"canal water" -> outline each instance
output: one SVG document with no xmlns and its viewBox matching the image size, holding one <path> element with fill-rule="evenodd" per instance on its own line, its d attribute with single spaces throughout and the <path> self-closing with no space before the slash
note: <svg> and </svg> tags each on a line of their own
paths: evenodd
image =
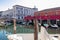
<svg viewBox="0 0 60 40">
<path fill-rule="evenodd" d="M 10 26 L 6 28 L 0 28 L 0 40 L 9 40 L 7 38 L 7 34 L 13 34 L 13 26 Z M 17 26 L 16 30 L 17 28 L 16 33 L 33 33 L 35 31 L 33 29 L 29 28 L 21 27 Z"/>
<path fill-rule="evenodd" d="M 9 33 L 5 30 L 0 30 L 0 40 L 8 40 L 7 36 L 5 35 Z"/>
</svg>

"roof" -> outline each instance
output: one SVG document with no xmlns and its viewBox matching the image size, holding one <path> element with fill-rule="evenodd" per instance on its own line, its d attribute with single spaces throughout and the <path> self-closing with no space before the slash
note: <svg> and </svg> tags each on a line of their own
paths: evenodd
<svg viewBox="0 0 60 40">
<path fill-rule="evenodd" d="M 37 8 L 32 8 L 23 6 L 19 5 L 15 5 L 12 7 L 17 6 L 26 8 L 33 9 L 39 9 Z"/>
<path fill-rule="evenodd" d="M 60 10 L 60 7 L 54 7 L 56 8 L 52 8 L 41 10 L 42 11 L 46 12 L 49 11 L 53 11 Z M 39 10 L 39 12 L 40 12 L 40 11 Z"/>
</svg>

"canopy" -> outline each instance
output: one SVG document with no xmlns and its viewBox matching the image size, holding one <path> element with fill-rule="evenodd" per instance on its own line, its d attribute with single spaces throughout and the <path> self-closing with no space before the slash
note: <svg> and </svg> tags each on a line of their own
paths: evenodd
<svg viewBox="0 0 60 40">
<path fill-rule="evenodd" d="M 53 20 L 60 19 L 60 15 L 50 15 L 48 16 L 27 16 L 23 19 L 28 20 L 33 20 L 35 18 L 41 20 L 39 19 L 46 20 L 48 19 Z"/>
<path fill-rule="evenodd" d="M 27 16 L 23 18 L 26 20 L 32 20 L 34 18 L 31 16 Z"/>
<path fill-rule="evenodd" d="M 46 20 L 50 18 L 47 16 L 41 16 L 42 21 L 43 20 Z"/>
<path fill-rule="evenodd" d="M 56 19 L 60 19 L 60 15 L 56 15 Z"/>
<path fill-rule="evenodd" d="M 51 20 L 56 20 L 56 16 L 54 15 L 50 15 L 49 18 Z"/>
</svg>

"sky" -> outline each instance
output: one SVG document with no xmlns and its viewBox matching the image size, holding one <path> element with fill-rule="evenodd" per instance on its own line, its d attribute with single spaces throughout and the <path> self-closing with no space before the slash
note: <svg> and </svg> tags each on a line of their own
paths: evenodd
<svg viewBox="0 0 60 40">
<path fill-rule="evenodd" d="M 37 9 L 38 8 L 39 12 L 41 10 L 52 8 L 56 7 L 60 7 L 60 0 L 0 0 L 0 11 L 3 11 L 13 8 L 13 5 L 19 5 L 29 7 L 33 8 L 35 5 Z"/>
</svg>

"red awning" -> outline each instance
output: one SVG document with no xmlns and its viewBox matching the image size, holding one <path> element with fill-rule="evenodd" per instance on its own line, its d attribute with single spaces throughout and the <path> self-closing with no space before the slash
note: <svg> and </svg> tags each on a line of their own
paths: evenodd
<svg viewBox="0 0 60 40">
<path fill-rule="evenodd" d="M 35 18 L 41 20 L 39 19 L 46 20 L 48 19 L 53 20 L 60 19 L 60 15 L 50 15 L 48 16 L 27 16 L 23 19 L 28 20 L 33 20 Z"/>
<path fill-rule="evenodd" d="M 27 16 L 23 18 L 26 20 L 32 20 L 34 18 L 31 16 Z"/>
<path fill-rule="evenodd" d="M 51 20 L 56 20 L 56 16 L 54 15 L 50 15 L 49 18 Z"/>
<path fill-rule="evenodd" d="M 35 18 L 40 20 L 41 18 L 41 16 L 35 16 L 37 17 Z"/>
<path fill-rule="evenodd" d="M 46 20 L 50 18 L 47 16 L 41 16 L 42 21 L 43 20 Z"/>
<path fill-rule="evenodd" d="M 60 15 L 53 15 L 49 16 L 49 19 L 52 20 L 60 19 Z"/>
<path fill-rule="evenodd" d="M 48 16 L 35 16 L 35 18 L 41 20 L 39 19 L 46 20 L 48 19 Z"/>
<path fill-rule="evenodd" d="M 56 15 L 56 19 L 60 19 L 60 15 Z"/>
</svg>

